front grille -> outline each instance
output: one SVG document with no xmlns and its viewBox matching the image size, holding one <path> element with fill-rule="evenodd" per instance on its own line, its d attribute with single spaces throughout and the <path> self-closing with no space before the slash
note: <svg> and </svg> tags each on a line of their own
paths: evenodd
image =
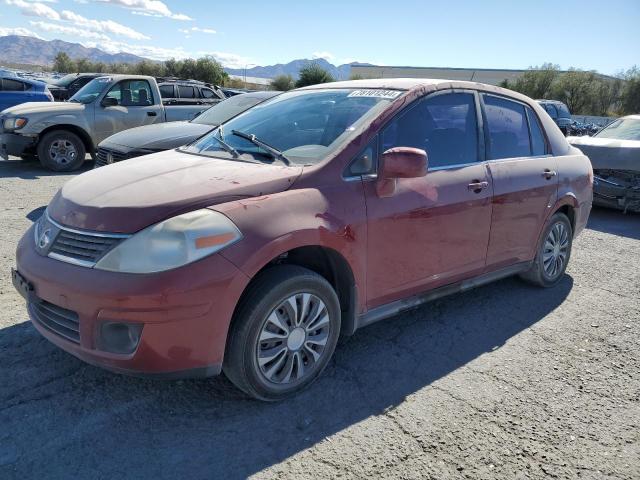
<svg viewBox="0 0 640 480">
<path fill-rule="evenodd" d="M 79 262 L 94 264 L 106 253 L 120 242 L 123 238 L 98 236 L 65 230 L 60 230 L 53 243 L 49 251 L 50 256 L 58 255 L 75 260 Z"/>
<path fill-rule="evenodd" d="M 41 300 L 29 303 L 29 308 L 33 319 L 39 324 L 48 330 L 68 340 L 78 344 L 80 343 L 80 331 L 79 318 L 76 312 L 57 306 L 45 301 Z"/>
<path fill-rule="evenodd" d="M 120 152 L 115 150 L 108 149 L 100 147 L 96 153 L 96 159 L 95 163 L 94 168 L 96 168 L 108 165 L 108 164 L 118 162 L 130 158 L 130 154 Z M 109 153 L 111 156 L 111 161 L 109 161 Z"/>
</svg>

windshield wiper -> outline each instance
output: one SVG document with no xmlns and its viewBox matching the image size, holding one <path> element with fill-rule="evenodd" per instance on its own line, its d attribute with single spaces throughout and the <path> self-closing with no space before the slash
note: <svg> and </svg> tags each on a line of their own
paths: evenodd
<svg viewBox="0 0 640 480">
<path fill-rule="evenodd" d="M 221 125 L 218 129 L 218 137 L 214 137 L 218 141 L 225 151 L 226 151 L 232 155 L 236 158 L 240 156 L 237 150 L 230 145 L 225 142 L 224 139 L 224 135 L 222 126 Z"/>
<path fill-rule="evenodd" d="M 241 131 L 235 130 L 233 129 L 231 133 L 247 140 L 268 152 L 272 156 L 280 160 L 287 165 L 291 163 L 287 157 L 279 150 L 273 147 L 257 138 L 254 134 L 248 134 Z"/>
</svg>

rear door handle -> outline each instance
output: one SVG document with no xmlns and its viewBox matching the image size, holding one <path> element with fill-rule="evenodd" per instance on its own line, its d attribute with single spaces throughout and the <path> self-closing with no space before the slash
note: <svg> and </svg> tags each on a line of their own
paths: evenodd
<svg viewBox="0 0 640 480">
<path fill-rule="evenodd" d="M 485 181 L 474 180 L 472 183 L 468 184 L 468 189 L 469 191 L 473 191 L 475 193 L 480 193 L 485 189 L 488 187 L 488 183 L 489 182 Z"/>
<path fill-rule="evenodd" d="M 554 177 L 557 176 L 557 172 L 549 169 L 545 169 L 542 174 L 542 176 L 548 180 L 549 180 Z"/>
<path fill-rule="evenodd" d="M 148 111 L 147 114 L 149 116 L 157 116 L 157 112 Z"/>
</svg>

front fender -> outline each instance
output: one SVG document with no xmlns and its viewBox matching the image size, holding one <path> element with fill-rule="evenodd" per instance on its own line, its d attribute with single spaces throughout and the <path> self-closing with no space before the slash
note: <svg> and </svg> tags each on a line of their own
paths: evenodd
<svg viewBox="0 0 640 480">
<path fill-rule="evenodd" d="M 244 236 L 242 240 L 221 252 L 223 256 L 233 263 L 248 276 L 253 277 L 267 264 L 289 250 L 306 246 L 318 246 L 333 249 L 345 258 L 352 271 L 358 291 L 364 292 L 365 280 L 366 240 L 366 212 L 361 182 L 345 182 L 325 189 L 306 188 L 290 190 L 274 194 L 240 200 L 212 207 L 229 217 L 238 227 Z"/>
</svg>

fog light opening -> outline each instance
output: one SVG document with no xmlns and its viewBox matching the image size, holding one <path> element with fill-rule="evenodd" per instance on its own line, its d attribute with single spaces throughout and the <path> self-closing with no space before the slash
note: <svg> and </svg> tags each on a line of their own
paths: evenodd
<svg viewBox="0 0 640 480">
<path fill-rule="evenodd" d="M 139 343 L 144 324 L 138 323 L 106 322 L 101 325 L 99 348 L 108 352 L 120 354 L 130 354 L 135 351 Z"/>
</svg>

